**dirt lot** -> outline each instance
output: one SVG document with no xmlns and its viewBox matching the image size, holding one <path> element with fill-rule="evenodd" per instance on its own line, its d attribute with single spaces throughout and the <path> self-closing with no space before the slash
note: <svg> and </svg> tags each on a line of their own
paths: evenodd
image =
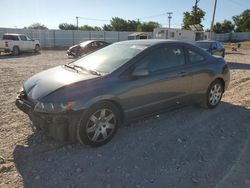
<svg viewBox="0 0 250 188">
<path fill-rule="evenodd" d="M 58 143 L 46 137 L 42 134 L 33 132 L 28 117 L 16 108 L 14 103 L 16 94 L 23 82 L 32 75 L 50 67 L 70 62 L 66 57 L 64 51 L 42 51 L 39 55 L 29 54 L 24 54 L 17 58 L 10 56 L 0 56 L 0 119 L 0 164 L 0 187 L 79 187 L 104 187 L 108 188 L 129 187 L 141 188 L 146 187 L 198 187 L 207 188 L 214 187 L 219 188 L 224 187 L 228 188 L 232 187 L 249 188 L 250 184 L 250 47 L 249 43 L 244 43 L 239 51 L 233 53 L 229 48 L 226 59 L 231 69 L 231 83 L 223 98 L 223 102 L 215 110 L 206 110 L 195 106 L 191 106 L 169 112 L 133 123 L 129 126 L 121 127 L 112 141 L 106 145 L 98 148 L 93 148 L 77 144 L 69 145 Z"/>
</svg>

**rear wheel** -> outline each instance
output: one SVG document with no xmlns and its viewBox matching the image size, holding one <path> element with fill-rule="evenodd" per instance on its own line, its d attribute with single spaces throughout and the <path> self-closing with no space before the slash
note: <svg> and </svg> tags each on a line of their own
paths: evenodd
<svg viewBox="0 0 250 188">
<path fill-rule="evenodd" d="M 214 80 L 216 81 L 212 82 L 208 88 L 206 95 L 206 97 L 205 101 L 204 101 L 202 106 L 204 106 L 206 108 L 214 108 L 220 103 L 223 93 L 224 88 L 223 83 L 219 80 Z"/>
<path fill-rule="evenodd" d="M 13 54 L 14 56 L 18 56 L 20 53 L 19 47 L 15 46 L 13 48 Z"/>
<path fill-rule="evenodd" d="M 110 141 L 113 137 L 120 123 L 120 114 L 119 110 L 113 103 L 109 102 L 103 102 L 95 105 L 88 110 L 85 114 L 81 122 L 78 126 L 77 131 L 77 138 L 80 143 L 84 144 L 88 144 L 92 146 L 100 146 Z"/>
</svg>

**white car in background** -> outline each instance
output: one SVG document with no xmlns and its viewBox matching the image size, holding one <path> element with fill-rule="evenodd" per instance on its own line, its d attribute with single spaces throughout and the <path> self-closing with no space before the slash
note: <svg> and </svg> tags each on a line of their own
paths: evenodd
<svg viewBox="0 0 250 188">
<path fill-rule="evenodd" d="M 14 55 L 19 55 L 21 51 L 22 52 L 36 52 L 36 53 L 40 51 L 40 44 L 38 40 L 33 40 L 31 39 L 27 36 L 23 34 L 15 34 L 7 33 L 3 35 L 2 40 L 0 40 L 0 53 L 2 52 L 7 53 L 11 53 Z"/>
</svg>

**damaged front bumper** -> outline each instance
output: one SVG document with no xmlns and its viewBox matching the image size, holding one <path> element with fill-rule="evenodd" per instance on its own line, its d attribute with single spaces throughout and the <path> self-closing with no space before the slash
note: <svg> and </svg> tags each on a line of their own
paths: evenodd
<svg viewBox="0 0 250 188">
<path fill-rule="evenodd" d="M 76 140 L 76 128 L 78 123 L 79 125 L 83 111 L 69 111 L 61 113 L 45 113 L 37 112 L 34 110 L 36 103 L 36 102 L 29 100 L 23 91 L 20 91 L 16 99 L 16 106 L 22 111 L 27 114 L 32 122 L 32 126 L 39 130 L 40 130 L 44 131 L 47 135 L 55 139 L 60 141 L 64 141 L 75 142 Z"/>
</svg>

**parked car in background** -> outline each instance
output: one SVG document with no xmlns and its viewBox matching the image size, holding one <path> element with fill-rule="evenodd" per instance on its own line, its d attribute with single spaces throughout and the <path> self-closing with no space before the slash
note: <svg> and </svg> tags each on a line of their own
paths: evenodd
<svg viewBox="0 0 250 188">
<path fill-rule="evenodd" d="M 22 52 L 39 52 L 40 50 L 40 44 L 38 40 L 33 40 L 31 39 L 27 36 L 23 34 L 15 34 L 7 33 L 3 35 L 2 40 L 0 40 L 0 52 L 8 53 L 12 53 L 14 55 L 19 55 L 21 51 Z"/>
<path fill-rule="evenodd" d="M 200 48 L 186 42 L 166 40 L 155 40 L 132 40 L 115 43 L 70 63 L 44 71 L 33 76 L 24 82 L 23 86 L 16 99 L 16 105 L 29 116 L 32 121 L 34 126 L 45 131 L 51 136 L 59 140 L 65 140 L 76 141 L 93 146 L 99 146 L 108 142 L 114 135 L 122 121 L 130 121 L 136 118 L 151 114 L 160 112 L 164 109 L 185 105 L 191 103 L 198 103 L 207 108 L 214 108 L 220 103 L 223 93 L 227 89 L 230 79 L 230 75 L 228 66 L 224 59 L 211 55 Z"/>
<path fill-rule="evenodd" d="M 67 52 L 67 56 L 70 58 L 77 58 L 87 54 L 91 53 L 108 45 L 110 44 L 108 43 L 103 41 L 95 40 L 89 40 L 73 46 L 68 49 Z"/>
<path fill-rule="evenodd" d="M 225 49 L 221 43 L 217 41 L 211 40 L 203 40 L 199 41 L 196 41 L 195 44 L 196 45 L 213 55 L 217 55 L 223 57 L 225 57 Z"/>
</svg>

